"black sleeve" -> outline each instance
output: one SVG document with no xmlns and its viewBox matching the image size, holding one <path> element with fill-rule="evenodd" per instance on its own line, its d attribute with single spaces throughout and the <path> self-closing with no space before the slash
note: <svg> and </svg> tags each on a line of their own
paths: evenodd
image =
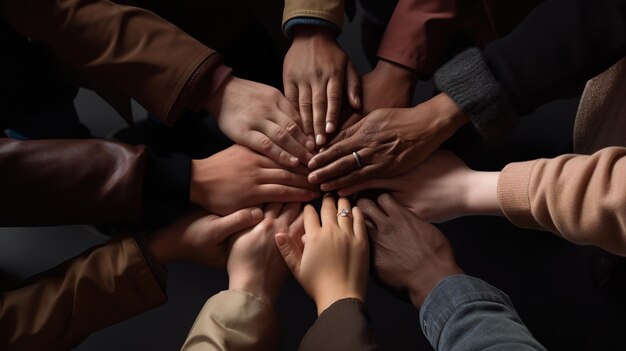
<svg viewBox="0 0 626 351">
<path fill-rule="evenodd" d="M 499 82 L 510 99 L 514 109 L 519 115 L 528 114 L 543 104 L 560 97 L 574 86 L 582 84 L 607 69 L 620 59 L 626 55 L 626 0 L 550 0 L 540 5 L 509 35 L 493 42 L 484 49 L 484 57 L 495 78 Z"/>
</svg>

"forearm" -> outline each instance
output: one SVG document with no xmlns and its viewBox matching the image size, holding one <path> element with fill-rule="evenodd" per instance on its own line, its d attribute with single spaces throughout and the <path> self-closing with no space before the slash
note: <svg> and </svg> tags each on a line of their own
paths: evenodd
<svg viewBox="0 0 626 351">
<path fill-rule="evenodd" d="M 511 222 L 519 226 L 550 231 L 578 244 L 598 246 L 608 251 L 621 255 L 626 255 L 626 213 L 623 208 L 626 201 L 626 182 L 623 176 L 626 172 L 626 148 L 612 147 L 603 149 L 590 156 L 584 155 L 565 155 L 552 159 L 544 159 L 510 164 L 502 171 L 498 183 L 498 199 L 503 212 Z"/>
<path fill-rule="evenodd" d="M 141 216 L 143 182 L 147 156 L 144 147 L 132 147 L 112 142 L 96 140 L 60 140 L 20 141 L 9 139 L 0 139 L 0 168 L 7 171 L 0 173 L 0 183 L 3 187 L 2 193 L 6 201 L 0 202 L 0 223 L 5 226 L 46 225 L 85 223 L 129 223 L 138 222 Z"/>
<path fill-rule="evenodd" d="M 280 330 L 278 317 L 269 304 L 255 295 L 245 291 L 237 290 L 228 290 L 219 293 L 210 298 L 206 303 L 196 319 L 181 350 L 226 350 L 230 351 L 257 350 L 277 350 L 280 343 Z"/>
<path fill-rule="evenodd" d="M 20 33 L 49 45 L 60 58 L 80 70 L 87 80 L 103 81 L 137 101 L 149 111 L 155 114 L 167 125 L 174 124 L 182 110 L 187 107 L 206 77 L 212 75 L 221 62 L 220 56 L 170 23 L 151 12 L 139 8 L 118 5 L 106 0 L 84 2 L 79 0 L 49 1 L 26 1 L 2 0 L 2 16 Z"/>
<path fill-rule="evenodd" d="M 66 350 L 74 347 L 93 332 L 121 321 L 164 303 L 167 299 L 165 293 L 134 238 L 123 237 L 91 250 L 51 270 L 31 278 L 26 286 L 3 293 L 0 308 L 0 344 L 9 346 L 9 349 L 29 350 L 39 348 L 44 345 L 51 350 Z"/>
<path fill-rule="evenodd" d="M 457 350 L 461 349 L 474 350 L 546 350 L 543 346 L 535 339 L 519 317 L 507 295 L 479 279 L 463 275 L 453 275 L 445 279 L 434 288 L 425 301 L 420 311 L 420 321 L 423 332 L 435 350 Z"/>
</svg>

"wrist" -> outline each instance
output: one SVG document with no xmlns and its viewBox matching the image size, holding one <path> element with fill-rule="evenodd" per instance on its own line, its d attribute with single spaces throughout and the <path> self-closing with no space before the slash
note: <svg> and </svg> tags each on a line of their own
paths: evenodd
<svg viewBox="0 0 626 351">
<path fill-rule="evenodd" d="M 206 100 L 203 105 L 204 110 L 208 112 L 215 118 L 218 119 L 221 113 L 222 105 L 224 98 L 227 93 L 227 89 L 230 89 L 231 86 L 237 82 L 238 78 L 230 75 L 226 77 L 222 83 L 212 96 Z"/>
<path fill-rule="evenodd" d="M 410 299 L 413 305 L 419 310 L 430 293 L 439 283 L 449 276 L 459 274 L 465 274 L 454 261 L 446 261 L 438 264 L 430 265 L 427 269 L 422 271 L 415 275 L 413 279 L 410 282 L 408 289 Z"/>
<path fill-rule="evenodd" d="M 335 41 L 335 33 L 331 29 L 323 27 L 317 26 L 306 25 L 303 25 L 295 27 L 294 32 L 294 41 L 302 39 L 311 39 L 315 38 Z"/>
<path fill-rule="evenodd" d="M 467 116 L 449 96 L 445 93 L 441 93 L 430 99 L 427 103 L 433 109 L 436 115 L 441 116 L 438 120 L 440 130 L 443 130 L 446 134 L 446 139 L 452 136 L 460 127 L 469 122 L 469 118 Z"/>
<path fill-rule="evenodd" d="M 497 186 L 500 172 L 486 172 L 472 171 L 469 175 L 463 178 L 466 180 L 466 193 L 464 211 L 466 215 L 486 215 L 503 216 L 499 203 L 497 193 Z"/>
<path fill-rule="evenodd" d="M 376 71 L 381 72 L 382 76 L 396 82 L 404 83 L 410 87 L 415 85 L 417 78 L 417 72 L 414 70 L 402 65 L 398 64 L 394 62 L 379 58 L 375 68 Z"/>
<path fill-rule="evenodd" d="M 365 294 L 354 290 L 344 290 L 328 289 L 323 293 L 317 295 L 314 299 L 317 309 L 318 316 L 322 314 L 324 310 L 325 310 L 337 301 L 348 298 L 354 298 L 359 300 L 364 303 L 365 301 Z"/>
<path fill-rule="evenodd" d="M 210 189 L 213 183 L 212 178 L 213 172 L 207 172 L 206 170 L 212 169 L 210 163 L 212 162 L 212 158 L 210 157 L 205 159 L 197 160 L 192 159 L 191 162 L 189 197 L 190 202 L 200 206 L 208 202 L 206 198 L 211 192 Z"/>
<path fill-rule="evenodd" d="M 266 302 L 271 306 L 274 306 L 281 288 L 279 284 L 273 284 L 269 279 L 265 279 L 261 274 L 242 274 L 229 272 L 229 283 L 228 290 L 240 290 L 245 291 L 254 295 Z"/>
</svg>

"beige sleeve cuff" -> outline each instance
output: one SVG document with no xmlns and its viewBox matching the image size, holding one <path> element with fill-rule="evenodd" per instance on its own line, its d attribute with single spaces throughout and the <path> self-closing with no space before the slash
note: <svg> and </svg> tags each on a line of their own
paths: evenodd
<svg viewBox="0 0 626 351">
<path fill-rule="evenodd" d="M 215 295 L 206 302 L 193 325 L 181 350 L 189 351 L 210 350 L 238 351 L 243 350 L 277 350 L 280 339 L 280 322 L 278 316 L 269 304 L 255 295 L 241 290 L 226 290 Z"/>
<path fill-rule="evenodd" d="M 317 18 L 332 22 L 340 28 L 342 28 L 344 16 L 344 0 L 285 0 L 285 5 L 284 9 L 282 26 L 284 27 L 289 20 L 298 17 L 310 17 Z"/>
<path fill-rule="evenodd" d="M 537 160 L 531 161 L 512 163 L 506 166 L 501 172 L 498 180 L 497 191 L 498 200 L 502 211 L 508 220 L 517 226 L 535 229 L 541 229 L 541 227 L 532 214 L 531 202 L 529 190 L 533 169 L 537 162 Z"/>
</svg>

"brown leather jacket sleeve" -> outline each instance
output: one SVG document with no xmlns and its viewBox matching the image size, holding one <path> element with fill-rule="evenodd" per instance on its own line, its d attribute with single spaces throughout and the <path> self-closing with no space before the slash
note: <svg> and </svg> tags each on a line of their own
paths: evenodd
<svg viewBox="0 0 626 351">
<path fill-rule="evenodd" d="M 509 164 L 501 172 L 498 183 L 498 197 L 502 211 L 513 224 L 523 227 L 547 230 L 559 235 L 576 244 L 595 245 L 616 254 L 626 255 L 626 148 L 611 147 L 600 150 L 592 155 L 563 155 L 553 159 L 543 159 Z"/>
<path fill-rule="evenodd" d="M 0 302 L 0 345 L 3 350 L 67 350 L 78 344 L 93 332 L 134 316 L 166 302 L 167 298 L 149 267 L 134 239 L 129 237 L 124 237 L 93 249 L 53 269 L 32 278 L 30 285 L 3 293 Z"/>
<path fill-rule="evenodd" d="M 1 14 L 18 32 L 49 45 L 61 59 L 82 71 L 90 77 L 103 81 L 137 101 L 149 111 L 155 114 L 167 125 L 172 125 L 195 94 L 198 83 L 207 78 L 219 66 L 221 59 L 217 53 L 153 13 L 136 7 L 118 5 L 106 0 L 83 1 L 79 0 L 1 0 Z"/>
<path fill-rule="evenodd" d="M 475 4 L 476 0 L 399 0 L 381 40 L 377 55 L 381 58 L 410 68 L 425 76 L 431 76 L 448 49 L 450 42 L 462 25 L 464 17 L 471 7 Z"/>
<path fill-rule="evenodd" d="M 0 204 L 0 226 L 72 224 L 79 223 L 119 223 L 138 222 L 141 216 L 143 183 L 146 161 L 146 152 L 143 146 L 133 147 L 107 141 L 95 140 L 60 140 L 20 141 L 2 138 L 0 144 L 0 185 L 2 197 Z"/>
<path fill-rule="evenodd" d="M 358 299 L 349 298 L 337 301 L 325 310 L 320 315 L 313 326 L 308 330 L 301 342 L 299 347 L 299 351 L 316 351 L 320 350 L 331 351 L 337 350 L 338 351 L 350 350 L 357 351 L 369 351 L 380 350 L 373 338 L 366 306 Z"/>
</svg>

